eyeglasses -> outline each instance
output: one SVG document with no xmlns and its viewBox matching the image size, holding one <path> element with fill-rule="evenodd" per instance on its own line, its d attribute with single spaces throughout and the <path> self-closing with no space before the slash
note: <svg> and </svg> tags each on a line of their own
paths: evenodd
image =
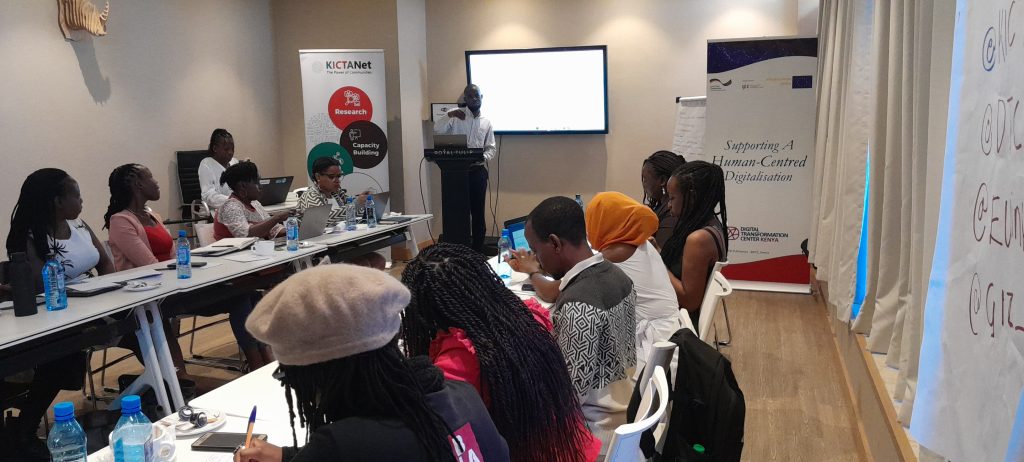
<svg viewBox="0 0 1024 462">
<path fill-rule="evenodd" d="M 340 178 L 344 175 L 340 174 L 328 174 L 318 173 L 317 175 L 326 177 L 331 180 L 335 180 Z"/>
</svg>

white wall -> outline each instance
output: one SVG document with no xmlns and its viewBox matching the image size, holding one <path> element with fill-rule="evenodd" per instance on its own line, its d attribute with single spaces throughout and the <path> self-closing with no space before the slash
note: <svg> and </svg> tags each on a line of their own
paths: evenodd
<svg viewBox="0 0 1024 462">
<path fill-rule="evenodd" d="M 427 9 L 428 96 L 431 102 L 453 102 L 466 83 L 464 56 L 466 50 L 592 45 L 608 45 L 610 133 L 606 135 L 535 136 L 505 136 L 501 143 L 501 189 L 498 222 L 527 213 L 547 196 L 582 193 L 585 199 L 602 190 L 617 190 L 638 198 L 643 195 L 639 179 L 642 160 L 658 149 L 670 148 L 675 116 L 674 97 L 704 95 L 706 86 L 706 40 L 711 39 L 798 34 L 798 0 L 735 0 L 725 1 L 685 0 L 607 1 L 582 0 L 495 2 L 467 2 L 456 0 L 430 0 Z M 438 206 L 439 175 L 432 167 L 436 210 Z M 558 101 L 547 101 L 543 110 L 559 110 Z M 491 161 L 491 183 L 497 183 L 497 166 Z M 487 114 L 486 87 L 482 111 Z"/>
<path fill-rule="evenodd" d="M 175 149 L 205 149 L 212 129 L 222 127 L 234 133 L 237 157 L 252 157 L 266 174 L 280 172 L 279 112 L 272 46 L 273 30 L 268 0 L 171 1 L 137 0 L 112 3 L 107 37 L 66 42 L 57 25 L 57 1 L 0 1 L 0 59 L 3 77 L 0 86 L 0 156 L 4 171 L 0 191 L 0 237 L 6 239 L 12 209 L 25 176 L 40 167 L 62 167 L 80 182 L 85 202 L 83 217 L 98 232 L 109 198 L 107 179 L 113 167 L 134 161 L 149 166 L 160 183 L 163 198 L 152 206 L 165 216 L 176 216 L 179 196 L 173 162 Z"/>
</svg>

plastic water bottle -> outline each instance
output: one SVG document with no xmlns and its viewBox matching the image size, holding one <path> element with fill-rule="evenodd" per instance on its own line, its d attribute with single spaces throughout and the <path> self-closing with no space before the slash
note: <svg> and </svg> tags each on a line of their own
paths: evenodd
<svg viewBox="0 0 1024 462">
<path fill-rule="evenodd" d="M 291 252 L 297 251 L 299 247 L 299 222 L 294 211 L 289 213 L 289 217 L 285 223 L 286 230 L 287 250 Z"/>
<path fill-rule="evenodd" d="M 356 205 L 353 197 L 349 197 L 347 200 L 346 216 L 345 221 L 345 227 L 346 231 L 353 231 L 357 229 L 357 225 L 358 219 L 356 211 Z"/>
<path fill-rule="evenodd" d="M 498 256 L 498 274 L 502 281 L 507 286 L 511 281 L 511 275 L 512 271 L 511 267 L 507 261 L 511 256 L 510 236 L 508 229 L 503 229 L 502 232 L 501 237 L 498 242 L 498 247 L 499 251 Z"/>
<path fill-rule="evenodd" d="M 373 195 L 368 195 L 365 204 L 366 221 L 368 228 L 375 228 L 377 225 L 377 219 L 374 202 L 372 196 Z"/>
<path fill-rule="evenodd" d="M 121 408 L 122 414 L 115 427 L 111 439 L 115 462 L 145 462 L 153 459 L 152 446 L 152 424 L 141 411 L 141 402 L 138 395 L 126 395 L 121 400 Z"/>
<path fill-rule="evenodd" d="M 56 258 L 55 254 L 50 254 L 42 270 L 42 278 L 45 286 L 44 289 L 45 303 L 48 311 L 57 311 L 67 308 L 67 297 L 65 283 L 65 274 L 63 266 Z"/>
<path fill-rule="evenodd" d="M 176 260 L 177 274 L 178 279 L 190 279 L 192 274 L 190 250 L 190 245 L 184 230 L 180 230 L 178 235 Z"/>
<path fill-rule="evenodd" d="M 70 402 L 60 402 L 54 406 L 55 423 L 47 438 L 47 445 L 53 462 L 73 462 L 86 461 L 87 455 L 87 438 L 83 429 L 74 417 L 74 405 Z"/>
<path fill-rule="evenodd" d="M 582 209 L 584 209 L 584 205 L 580 194 L 576 194 L 575 196 L 575 200 L 577 203 L 581 208 Z"/>
</svg>

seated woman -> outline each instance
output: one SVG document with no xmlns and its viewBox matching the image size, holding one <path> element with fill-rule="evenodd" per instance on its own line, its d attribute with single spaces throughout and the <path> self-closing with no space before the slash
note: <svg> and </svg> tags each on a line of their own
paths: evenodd
<svg viewBox="0 0 1024 462">
<path fill-rule="evenodd" d="M 114 272 L 114 266 L 89 226 L 79 218 L 83 205 L 78 183 L 63 170 L 45 167 L 30 174 L 24 182 L 12 215 L 10 230 L 6 243 L 8 253 L 25 252 L 32 270 L 37 291 L 42 293 L 41 267 L 51 253 L 64 267 L 67 280 L 79 279 L 95 268 L 101 275 Z M 79 390 L 82 386 L 85 373 L 85 353 L 77 352 L 36 367 L 27 397 L 21 408 L 17 423 L 7 430 L 15 446 L 27 460 L 48 460 L 49 454 L 45 443 L 34 436 L 41 420 L 60 390 Z"/>
<path fill-rule="evenodd" d="M 209 157 L 204 158 L 200 163 L 197 171 L 199 179 L 202 199 L 212 210 L 216 210 L 227 201 L 231 193 L 227 186 L 220 183 L 221 174 L 230 166 L 237 164 L 238 160 L 234 158 L 234 146 L 233 135 L 223 128 L 217 128 L 212 132 L 208 147 Z"/>
<path fill-rule="evenodd" d="M 332 157 L 321 157 L 314 161 L 312 167 L 312 177 L 313 183 L 299 199 L 296 209 L 300 214 L 310 208 L 328 205 L 332 207 L 326 226 L 331 227 L 344 220 L 346 210 L 345 206 L 348 198 L 347 191 L 341 188 L 340 181 L 342 176 L 341 165 L 338 160 Z M 372 267 L 383 270 L 386 265 L 386 259 L 378 253 L 372 252 L 349 260 L 349 263 Z M 357 212 L 361 214 L 369 193 L 365 192 L 355 197 Z"/>
<path fill-rule="evenodd" d="M 606 260 L 613 262 L 632 279 L 637 295 L 636 307 L 637 373 L 642 371 L 654 343 L 667 340 L 683 326 L 695 331 L 690 319 L 680 311 L 669 275 L 655 246 L 649 241 L 658 226 L 658 218 L 648 207 L 621 193 L 615 192 L 598 193 L 588 204 L 586 214 L 587 235 L 593 247 L 601 252 Z"/>
<path fill-rule="evenodd" d="M 671 212 L 678 220 L 671 237 L 667 240 L 661 251 L 662 260 L 670 272 L 672 284 L 680 307 L 684 308 L 689 312 L 693 325 L 698 325 L 699 313 L 708 282 L 716 262 L 727 260 L 728 246 L 724 231 L 727 226 L 727 214 L 723 171 L 720 166 L 702 161 L 691 161 L 677 169 L 667 183 L 667 191 Z"/>
<path fill-rule="evenodd" d="M 109 242 L 117 270 L 121 271 L 174 259 L 175 243 L 167 229 L 162 225 L 160 216 L 146 205 L 148 201 L 155 201 L 160 199 L 160 186 L 147 167 L 137 164 L 126 164 L 116 168 L 111 174 L 108 181 L 111 197 L 107 212 L 104 216 L 105 227 L 109 228 Z M 250 370 L 254 370 L 274 360 L 269 347 L 260 344 L 245 330 L 244 323 L 253 307 L 254 292 L 221 285 L 206 289 L 201 289 L 193 293 L 171 296 L 161 304 L 172 313 L 186 313 L 208 316 L 221 313 L 230 313 L 230 325 L 241 350 L 245 356 Z M 170 337 L 168 342 L 175 365 L 182 376 L 187 376 L 180 346 L 165 322 L 165 331 Z M 233 295 L 224 291 L 239 292 Z"/>
<path fill-rule="evenodd" d="M 255 164 L 251 162 L 240 162 L 227 168 L 221 176 L 220 182 L 230 187 L 232 193 L 226 202 L 221 206 L 216 214 L 214 226 L 214 235 L 217 240 L 233 237 L 258 237 L 264 239 L 272 239 L 284 235 L 285 229 L 282 224 L 288 217 L 287 211 L 271 215 L 263 208 L 259 201 L 260 196 L 259 173 Z"/>
<path fill-rule="evenodd" d="M 336 264 L 309 268 L 285 280 L 262 299 L 245 325 L 255 337 L 271 345 L 278 354 L 281 377 L 293 427 L 295 414 L 309 430 L 304 447 L 280 448 L 260 441 L 236 453 L 235 461 L 414 461 L 477 460 L 489 462 L 509 461 L 508 448 L 475 390 L 467 383 L 445 380 L 442 373 L 424 358 L 408 360 L 398 348 L 396 338 L 400 331 L 402 313 L 410 299 L 410 293 L 399 281 L 382 271 L 346 264 Z M 346 290 L 332 290 L 340 285 Z"/>
<path fill-rule="evenodd" d="M 643 161 L 641 176 L 642 184 L 644 191 L 644 203 L 656 213 L 659 221 L 658 231 L 655 235 L 655 240 L 659 246 L 664 246 L 665 242 L 672 233 L 676 220 L 669 212 L 669 206 L 665 190 L 666 185 L 673 171 L 686 162 L 683 156 L 665 150 L 656 152 Z"/>
<path fill-rule="evenodd" d="M 403 270 L 402 280 L 412 292 L 412 299 L 405 311 L 404 344 L 410 356 L 429 354 L 431 359 L 450 379 L 468 382 L 481 394 L 499 431 L 509 444 L 511 460 L 594 461 L 600 452 L 601 444 L 585 427 L 582 412 L 558 344 L 549 332 L 553 328 L 547 311 L 531 298 L 527 304 L 509 291 L 480 254 L 462 245 L 441 243 L 427 248 Z"/>
</svg>

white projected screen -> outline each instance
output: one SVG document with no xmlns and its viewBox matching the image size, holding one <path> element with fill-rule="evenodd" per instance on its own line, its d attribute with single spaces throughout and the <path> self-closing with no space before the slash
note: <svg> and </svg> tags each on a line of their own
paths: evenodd
<svg viewBox="0 0 1024 462">
<path fill-rule="evenodd" d="M 466 52 L 470 83 L 478 85 L 483 95 L 482 112 L 493 124 L 495 132 L 557 133 L 574 132 L 607 133 L 605 48 L 500 52 Z"/>
</svg>

